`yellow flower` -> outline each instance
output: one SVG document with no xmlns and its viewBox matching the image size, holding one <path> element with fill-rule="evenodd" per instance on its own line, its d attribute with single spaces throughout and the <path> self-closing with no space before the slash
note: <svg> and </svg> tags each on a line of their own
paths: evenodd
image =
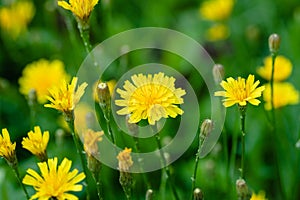
<svg viewBox="0 0 300 200">
<path fill-rule="evenodd" d="M 77 77 L 73 77 L 71 84 L 67 84 L 65 80 L 62 83 L 59 87 L 57 86 L 52 87 L 54 88 L 49 89 L 50 96 L 47 96 L 47 99 L 52 103 L 48 104 L 46 104 L 43 106 L 56 109 L 68 115 L 69 114 L 73 111 L 76 105 L 77 104 L 84 93 L 84 91 L 88 84 L 85 82 L 80 85 L 75 92 L 78 79 Z"/>
<path fill-rule="evenodd" d="M 207 20 L 213 21 L 217 21 L 226 20 L 230 15 L 232 11 L 234 3 L 234 0 L 208 0 L 204 2 L 203 2 L 199 10 L 202 17 Z"/>
<path fill-rule="evenodd" d="M 42 159 L 42 160 L 47 157 L 46 154 L 46 150 L 49 139 L 49 132 L 44 130 L 43 135 L 39 126 L 35 126 L 33 131 L 28 132 L 28 138 L 25 138 L 24 136 L 22 143 L 22 147 L 28 150 L 33 154 Z"/>
<path fill-rule="evenodd" d="M 5 128 L 3 129 L 2 130 L 2 135 L 0 135 L 0 156 L 5 158 L 8 162 L 13 163 L 13 162 L 15 159 L 15 153 L 16 143 L 12 143 L 10 139 L 9 133 L 7 129 Z"/>
<path fill-rule="evenodd" d="M 278 82 L 274 82 L 274 98 L 273 100 L 275 109 L 281 107 L 288 105 L 294 105 L 299 103 L 299 92 L 295 89 L 293 85 L 287 82 L 282 83 Z M 265 109 L 267 110 L 271 110 L 271 89 L 270 84 L 266 84 L 266 88 L 263 93 L 263 98 L 266 103 L 265 104 Z"/>
<path fill-rule="evenodd" d="M 14 39 L 15 39 L 21 34 L 27 31 L 27 25 L 29 24 L 33 17 L 35 13 L 35 9 L 33 3 L 30 1 L 17 1 L 11 5 L 9 6 L 11 7 L 4 7 L 0 9 L 0 26 L 3 28 L 1 29 L 5 31 Z"/>
<path fill-rule="evenodd" d="M 257 87 L 259 85 L 260 81 L 257 80 L 254 84 L 254 75 L 250 74 L 246 81 L 245 79 L 240 77 L 236 80 L 231 77 L 226 79 L 228 80 L 226 81 L 222 81 L 220 85 L 224 88 L 225 91 L 219 91 L 215 92 L 214 96 L 222 96 L 227 98 L 222 101 L 224 101 L 223 105 L 226 107 L 229 107 L 235 104 L 239 104 L 239 106 L 246 106 L 247 102 L 248 102 L 254 105 L 257 105 L 261 102 L 255 98 L 257 98 L 261 96 L 262 92 L 265 88 L 265 86 Z"/>
<path fill-rule="evenodd" d="M 267 200 L 267 198 L 265 198 L 265 192 L 264 191 L 260 191 L 257 195 L 254 193 L 253 192 L 250 200 Z"/>
<path fill-rule="evenodd" d="M 178 115 L 182 115 L 183 111 L 175 104 L 182 104 L 183 100 L 182 96 L 186 94 L 185 90 L 179 88 L 175 88 L 175 78 L 166 76 L 161 72 L 152 76 L 150 73 L 148 76 L 142 74 L 134 75 L 131 78 L 133 84 L 127 80 L 125 82 L 123 88 L 126 90 L 117 89 L 117 91 L 123 99 L 114 101 L 116 105 L 125 107 L 117 111 L 117 114 L 121 115 L 125 115 L 130 114 L 129 123 L 136 123 L 143 119 L 148 119 L 149 124 L 153 125 L 162 118 L 166 118 L 170 117 L 174 118 Z"/>
<path fill-rule="evenodd" d="M 81 181 L 85 178 L 85 174 L 83 172 L 79 174 L 77 169 L 75 169 L 71 172 L 69 172 L 71 167 L 72 161 L 65 158 L 64 159 L 61 164 L 57 168 L 58 160 L 56 156 L 54 159 L 48 159 L 48 162 L 41 162 L 37 164 L 41 172 L 41 176 L 35 171 L 31 169 L 28 169 L 26 174 L 22 182 L 27 185 L 31 185 L 37 192 L 29 199 L 44 199 L 46 200 L 51 199 L 66 200 L 64 199 L 73 200 L 79 199 L 74 195 L 66 192 L 71 191 L 82 191 L 82 185 L 76 184 Z"/>
<path fill-rule="evenodd" d="M 218 41 L 223 40 L 227 38 L 228 38 L 229 34 L 229 30 L 227 26 L 223 24 L 215 24 L 206 31 L 206 36 L 207 40 L 212 41 Z"/>
<path fill-rule="evenodd" d="M 291 75 L 292 71 L 292 64 L 290 60 L 283 56 L 277 56 L 275 61 L 274 72 L 274 81 L 282 81 L 286 79 Z M 272 58 L 273 57 L 269 56 L 264 59 L 264 66 L 262 66 L 257 69 L 257 73 L 262 77 L 267 80 L 270 80 L 271 78 L 272 66 Z"/>
<path fill-rule="evenodd" d="M 118 154 L 117 158 L 119 162 L 118 163 L 118 167 L 120 171 L 125 172 L 129 170 L 129 169 L 133 164 L 133 162 L 130 154 L 132 150 L 131 148 L 124 147 L 126 148 Z"/>
<path fill-rule="evenodd" d="M 105 133 L 102 131 L 98 131 L 96 132 L 90 129 L 88 129 L 83 133 L 84 143 L 84 149 L 89 156 L 94 155 L 98 153 L 98 142 L 102 141 L 102 135 Z"/>
<path fill-rule="evenodd" d="M 23 75 L 19 80 L 20 87 L 20 91 L 23 95 L 27 96 L 32 89 L 36 91 L 38 103 L 45 103 L 47 99 L 46 96 L 49 95 L 48 89 L 54 86 L 58 85 L 65 79 L 69 79 L 69 77 L 66 73 L 64 69 L 64 64 L 60 60 L 56 60 L 50 61 L 44 59 L 40 59 L 39 61 L 34 62 L 27 65 L 23 71 Z"/>
<path fill-rule="evenodd" d="M 59 2 L 58 0 L 58 5 L 62 7 L 67 10 L 69 10 L 76 16 L 81 20 L 85 21 L 89 18 L 90 14 L 95 6 L 98 2 L 100 0 L 69 0 L 69 3 L 65 2 L 67 1 L 60 0 Z"/>
</svg>

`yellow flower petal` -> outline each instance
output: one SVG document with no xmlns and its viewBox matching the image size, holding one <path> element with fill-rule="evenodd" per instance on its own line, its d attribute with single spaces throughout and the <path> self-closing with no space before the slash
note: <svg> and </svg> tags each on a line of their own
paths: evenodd
<svg viewBox="0 0 300 200">
<path fill-rule="evenodd" d="M 116 112 L 120 115 L 125 115 L 130 114 L 129 123 L 136 123 L 143 119 L 148 119 L 149 124 L 153 125 L 162 118 L 167 118 L 170 116 L 174 118 L 178 115 L 182 115 L 183 111 L 176 106 L 183 103 L 183 99 L 182 96 L 186 94 L 185 90 L 179 88 L 175 88 L 175 78 L 166 76 L 161 72 L 153 75 L 151 74 L 146 75 L 140 74 L 134 75 L 131 77 L 132 83 L 127 80 L 125 81 L 123 86 L 124 90 L 117 88 L 117 93 L 119 93 L 122 99 L 115 100 L 115 105 L 124 107 Z"/>
</svg>

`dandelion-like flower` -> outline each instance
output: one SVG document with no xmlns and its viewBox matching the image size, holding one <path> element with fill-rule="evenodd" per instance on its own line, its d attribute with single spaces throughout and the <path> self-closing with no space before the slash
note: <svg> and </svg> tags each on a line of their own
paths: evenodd
<svg viewBox="0 0 300 200">
<path fill-rule="evenodd" d="M 24 136 L 22 143 L 23 148 L 24 148 L 28 150 L 33 154 L 43 160 L 46 158 L 47 158 L 46 150 L 49 139 L 49 132 L 44 130 L 43 135 L 39 126 L 35 126 L 33 131 L 28 132 L 28 136 L 26 139 Z"/>
<path fill-rule="evenodd" d="M 123 99 L 115 100 L 115 104 L 124 108 L 117 111 L 117 114 L 122 115 L 126 115 L 130 114 L 129 123 L 136 123 L 143 119 L 148 119 L 149 124 L 153 125 L 162 118 L 166 118 L 170 117 L 174 118 L 178 115 L 183 115 L 183 110 L 176 105 L 184 103 L 182 96 L 186 94 L 185 90 L 179 88 L 175 88 L 175 78 L 166 76 L 161 72 L 153 75 L 148 74 L 148 76 L 141 74 L 131 76 L 132 84 L 130 81 L 126 80 L 123 87 L 126 90 L 119 89 L 118 87 L 117 91 Z"/>
<path fill-rule="evenodd" d="M 257 98 L 261 96 L 263 91 L 265 88 L 265 86 L 256 87 L 259 85 L 260 81 L 258 81 L 254 82 L 254 75 L 250 74 L 246 81 L 245 79 L 240 77 L 236 80 L 231 77 L 226 79 L 228 80 L 226 81 L 222 81 L 220 85 L 224 88 L 225 91 L 219 91 L 215 92 L 214 96 L 221 96 L 225 97 L 223 105 L 226 107 L 229 107 L 235 104 L 237 104 L 240 106 L 246 106 L 248 102 L 252 104 L 257 106 L 260 102 Z"/>
<path fill-rule="evenodd" d="M 274 81 L 282 81 L 286 79 L 291 75 L 292 71 L 292 64 L 290 60 L 283 56 L 280 55 L 276 57 L 276 59 L 274 67 Z M 257 73 L 262 77 L 267 80 L 269 80 L 271 79 L 272 69 L 272 58 L 273 57 L 269 56 L 264 59 L 264 66 L 262 66 L 257 69 Z"/>
<path fill-rule="evenodd" d="M 293 85 L 287 82 L 282 82 L 284 83 L 278 82 L 274 82 L 274 91 L 273 95 L 274 109 L 289 105 L 295 105 L 299 103 L 299 91 L 296 90 Z M 271 89 L 270 84 L 266 84 L 266 88 L 263 93 L 263 98 L 265 102 L 265 109 L 267 110 L 271 110 L 272 106 L 271 105 Z"/>
<path fill-rule="evenodd" d="M 88 129 L 83 133 L 84 141 L 84 149 L 89 156 L 94 155 L 97 153 L 98 153 L 98 142 L 102 141 L 102 135 L 105 133 L 102 131 L 98 131 L 96 132 L 90 129 Z"/>
<path fill-rule="evenodd" d="M 0 25 L 2 28 L 2 30 L 6 31 L 8 34 L 10 36 L 14 39 L 18 38 L 22 33 L 26 32 L 27 28 L 27 26 L 30 22 L 34 16 L 35 12 L 34 4 L 30 1 L 15 1 L 15 3 L 14 3 L 8 7 L 6 7 L 0 8 Z"/>
<path fill-rule="evenodd" d="M 15 154 L 16 143 L 12 143 L 10 139 L 10 136 L 8 131 L 5 127 L 3 130 L 2 128 L 2 135 L 0 135 L 0 156 L 5 158 L 9 163 L 14 163 L 15 159 L 16 159 Z"/>
<path fill-rule="evenodd" d="M 64 65 L 62 61 L 58 60 L 49 61 L 44 59 L 39 60 L 29 64 L 24 68 L 22 77 L 19 80 L 20 87 L 20 91 L 23 95 L 28 96 L 29 92 L 34 89 L 36 92 L 38 102 L 42 104 L 47 101 L 47 95 L 50 95 L 48 90 L 52 87 L 59 85 L 64 79 L 68 79 L 69 77 L 64 69 Z"/>
<path fill-rule="evenodd" d="M 86 21 L 89 17 L 93 9 L 98 2 L 100 0 L 69 0 L 69 3 L 65 2 L 67 1 L 59 0 L 58 3 L 58 5 L 67 10 L 70 10 L 75 16 L 81 20 Z"/>
<path fill-rule="evenodd" d="M 228 38 L 229 34 L 229 29 L 226 25 L 219 23 L 221 24 L 216 24 L 209 28 L 206 32 L 206 36 L 207 40 L 214 42 L 214 41 L 218 41 L 223 40 L 227 38 Z"/>
<path fill-rule="evenodd" d="M 82 191 L 82 185 L 77 184 L 85 178 L 85 174 L 83 172 L 79 174 L 77 168 L 70 172 L 71 166 L 73 162 L 65 158 L 63 160 L 59 166 L 57 166 L 59 160 L 55 157 L 54 159 L 48 159 L 48 162 L 41 162 L 37 164 L 42 174 L 40 175 L 32 169 L 28 169 L 26 174 L 22 182 L 27 185 L 33 186 L 36 192 L 30 199 L 46 199 L 44 200 L 53 199 L 63 200 L 66 199 L 71 200 L 75 200 L 79 199 L 74 195 L 67 192 L 72 191 Z"/>
<path fill-rule="evenodd" d="M 234 3 L 234 0 L 208 0 L 203 2 L 199 10 L 202 17 L 207 20 L 213 21 L 217 21 L 226 20 L 230 15 L 232 11 Z"/>
<path fill-rule="evenodd" d="M 118 167 L 120 171 L 125 172 L 129 170 L 129 169 L 133 164 L 133 162 L 130 154 L 132 150 L 131 148 L 124 147 L 126 148 L 118 154 L 117 158 L 119 162 L 118 163 Z"/>
<path fill-rule="evenodd" d="M 76 87 L 78 79 L 77 77 L 73 77 L 71 84 L 67 84 L 65 80 L 62 83 L 59 87 L 57 86 L 52 87 L 54 88 L 49 89 L 50 96 L 47 96 L 47 99 L 52 103 L 43 105 L 47 107 L 56 109 L 64 113 L 68 116 L 71 114 L 74 109 L 76 104 L 77 104 L 84 93 L 84 91 L 88 84 L 85 82 L 80 85 L 76 91 Z"/>
<path fill-rule="evenodd" d="M 267 198 L 265 196 L 265 192 L 264 191 L 260 191 L 258 194 L 252 193 L 252 195 L 250 199 L 251 200 L 267 200 Z"/>
</svg>

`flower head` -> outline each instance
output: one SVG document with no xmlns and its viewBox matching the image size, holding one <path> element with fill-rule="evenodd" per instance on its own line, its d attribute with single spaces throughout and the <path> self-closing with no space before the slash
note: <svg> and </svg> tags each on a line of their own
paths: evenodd
<svg viewBox="0 0 300 200">
<path fill-rule="evenodd" d="M 33 17 L 35 13 L 35 9 L 33 3 L 30 1 L 17 1 L 8 7 L 6 7 L 0 8 L 0 26 L 3 28 L 1 29 L 5 31 L 14 39 L 15 39 L 27 30 L 27 25 L 29 24 Z"/>
<path fill-rule="evenodd" d="M 26 139 L 24 136 L 22 143 L 23 148 L 27 149 L 28 150 L 33 154 L 40 158 L 42 160 L 47 157 L 46 154 L 46 150 L 49 139 L 49 132 L 44 130 L 43 135 L 39 126 L 35 126 L 33 131 L 28 132 L 28 136 Z"/>
<path fill-rule="evenodd" d="M 90 129 L 88 129 L 83 133 L 84 143 L 84 149 L 88 155 L 96 155 L 94 154 L 98 153 L 98 142 L 102 141 L 102 135 L 105 133 L 102 131 L 98 131 L 96 132 Z"/>
<path fill-rule="evenodd" d="M 265 88 L 265 86 L 261 86 L 257 88 L 260 82 L 258 81 L 254 82 L 254 75 L 249 75 L 246 81 L 245 79 L 240 77 L 236 80 L 231 77 L 226 79 L 228 80 L 226 81 L 222 81 L 220 85 L 226 90 L 224 91 L 219 91 L 215 92 L 215 96 L 222 96 L 227 98 L 222 101 L 224 101 L 223 105 L 226 107 L 229 107 L 235 104 L 239 104 L 239 106 L 246 106 L 247 102 L 248 102 L 254 105 L 257 105 L 261 102 L 255 98 L 257 98 L 261 96 L 262 92 Z"/>
<path fill-rule="evenodd" d="M 258 194 L 252 193 L 252 195 L 250 199 L 251 200 L 267 200 L 267 198 L 265 196 L 265 192 L 264 191 L 260 191 Z"/>
<path fill-rule="evenodd" d="M 67 115 L 74 110 L 75 106 L 79 101 L 82 96 L 83 96 L 85 88 L 87 87 L 87 83 L 85 82 L 80 85 L 76 91 L 76 87 L 78 79 L 77 77 L 73 77 L 71 84 L 67 84 L 65 80 L 62 83 L 59 87 L 57 86 L 52 87 L 54 88 L 49 89 L 50 96 L 47 96 L 47 99 L 52 103 L 43 105 L 47 107 L 53 108 L 65 113 Z"/>
<path fill-rule="evenodd" d="M 47 200 L 52 198 L 60 200 L 68 199 L 71 200 L 77 200 L 78 198 L 74 195 L 66 192 L 73 191 L 82 191 L 82 185 L 76 184 L 81 181 L 85 178 L 85 174 L 83 172 L 79 174 L 77 168 L 70 172 L 72 161 L 68 160 L 69 159 L 64 158 L 61 164 L 57 167 L 58 161 L 56 157 L 53 159 L 48 159 L 48 162 L 41 162 L 37 164 L 41 172 L 41 176 L 35 171 L 31 169 L 28 169 L 26 174 L 22 182 L 24 184 L 33 186 L 36 192 L 30 199 L 43 199 Z"/>
<path fill-rule="evenodd" d="M 175 78 L 166 76 L 161 72 L 152 76 L 150 73 L 148 76 L 142 74 L 134 75 L 131 78 L 133 85 L 130 81 L 126 80 L 123 87 L 126 90 L 117 89 L 117 91 L 123 99 L 115 100 L 116 105 L 124 107 L 116 113 L 120 115 L 125 115 L 130 114 L 129 123 L 136 123 L 143 119 L 148 119 L 149 124 L 153 125 L 162 118 L 166 118 L 170 117 L 174 118 L 178 115 L 182 115 L 183 111 L 175 104 L 182 104 L 183 100 L 182 96 L 186 94 L 185 90 L 179 88 L 175 88 Z"/>
<path fill-rule="evenodd" d="M 15 159 L 15 153 L 16 143 L 12 143 L 10 139 L 9 133 L 7 129 L 5 128 L 3 129 L 2 130 L 2 135 L 0 135 L 0 156 L 5 158 L 8 162 L 13 163 Z"/>
<path fill-rule="evenodd" d="M 81 20 L 86 21 L 89 17 L 93 9 L 98 2 L 100 0 L 69 0 L 69 3 L 65 2 L 67 1 L 59 0 L 57 4 L 67 10 L 70 10 L 75 16 Z"/>
<path fill-rule="evenodd" d="M 207 40 L 212 42 L 216 41 L 220 41 L 225 39 L 228 38 L 229 34 L 229 29 L 226 25 L 219 23 L 221 24 L 216 24 L 209 28 L 206 32 L 206 36 Z"/>
<path fill-rule="evenodd" d="M 20 91 L 23 95 L 28 96 L 31 90 L 36 90 L 37 99 L 39 103 L 45 103 L 48 97 L 46 97 L 49 93 L 48 89 L 52 87 L 60 84 L 64 79 L 68 79 L 69 77 L 64 69 L 64 64 L 60 60 L 56 60 L 50 61 L 43 59 L 34 62 L 27 65 L 23 71 L 23 75 L 19 80 L 20 87 Z"/>
<path fill-rule="evenodd" d="M 288 105 L 294 105 L 299 103 L 299 92 L 295 89 L 293 85 L 287 82 L 282 82 L 284 83 L 278 82 L 274 82 L 274 91 L 273 95 L 274 109 Z M 271 110 L 271 88 L 270 84 L 266 84 L 266 88 L 263 93 L 263 98 L 266 103 L 265 104 L 265 109 L 267 110 Z"/>
<path fill-rule="evenodd" d="M 283 56 L 280 56 L 280 55 L 276 57 L 274 68 L 274 81 L 282 81 L 286 79 L 291 75 L 292 71 L 292 64 L 290 60 Z M 257 73 L 262 77 L 267 80 L 269 80 L 271 79 L 272 67 L 272 58 L 273 57 L 269 56 L 264 59 L 264 66 L 262 66 L 257 69 Z"/>
<path fill-rule="evenodd" d="M 117 158 L 119 162 L 118 165 L 119 170 L 123 172 L 125 172 L 129 170 L 129 169 L 133 164 L 133 162 L 130 154 L 132 150 L 131 148 L 124 147 L 126 148 L 118 154 Z"/>
<path fill-rule="evenodd" d="M 230 15 L 231 14 L 234 3 L 234 0 L 208 0 L 203 2 L 199 10 L 202 17 L 207 20 L 213 21 L 217 21 L 226 20 Z"/>
</svg>

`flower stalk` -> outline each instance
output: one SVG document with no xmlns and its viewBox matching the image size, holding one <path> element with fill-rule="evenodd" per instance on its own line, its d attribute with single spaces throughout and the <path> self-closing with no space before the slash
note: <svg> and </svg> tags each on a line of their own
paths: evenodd
<svg viewBox="0 0 300 200">
<path fill-rule="evenodd" d="M 65 119 L 68 124 L 71 131 L 72 137 L 78 154 L 80 158 L 80 161 L 84 172 L 88 177 L 88 170 L 84 154 L 84 151 L 82 145 L 78 136 L 75 131 L 74 120 L 74 112 L 72 111 L 67 115 L 65 115 Z M 90 195 L 89 184 L 87 184 L 87 199 L 89 199 Z M 88 179 L 87 180 L 88 182 Z"/>
<path fill-rule="evenodd" d="M 26 197 L 26 199 L 28 199 L 29 200 L 30 198 L 26 189 L 23 183 L 22 182 L 19 171 L 17 165 L 18 167 L 18 162 L 15 154 L 15 158 L 14 162 L 11 162 L 13 163 L 7 161 L 7 162 L 12 169 L 18 181 L 21 186 L 24 193 Z"/>
<path fill-rule="evenodd" d="M 246 136 L 245 129 L 245 122 L 246 110 L 246 106 L 239 106 L 240 118 L 241 137 L 242 148 L 241 157 L 241 166 L 240 170 L 241 174 L 240 173 L 240 178 L 244 179 L 245 174 L 244 169 L 245 171 L 244 167 L 245 157 L 245 134 Z"/>
<path fill-rule="evenodd" d="M 167 164 L 165 156 L 163 151 L 162 148 L 160 137 L 160 136 L 157 130 L 157 124 L 151 126 L 155 134 L 156 132 L 155 137 L 158 149 L 160 154 L 160 158 L 162 166 L 166 166 L 162 168 L 164 169 L 166 173 L 166 177 L 169 183 L 173 194 L 176 200 L 178 200 L 180 199 L 178 195 L 174 184 L 173 181 L 169 167 Z"/>
</svg>

